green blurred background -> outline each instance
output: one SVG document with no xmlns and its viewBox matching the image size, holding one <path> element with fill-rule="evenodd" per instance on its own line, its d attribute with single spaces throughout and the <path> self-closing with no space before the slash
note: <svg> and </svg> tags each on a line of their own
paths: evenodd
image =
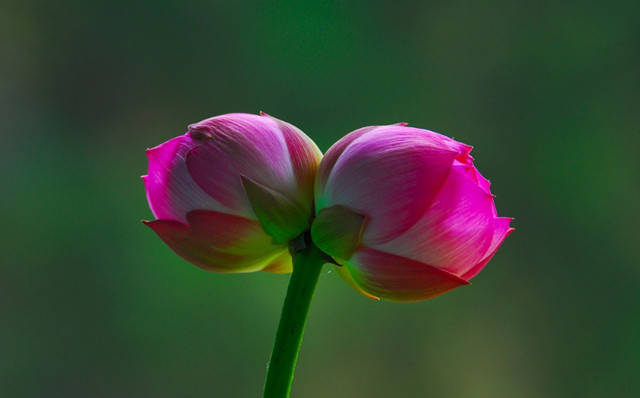
<svg viewBox="0 0 640 398">
<path fill-rule="evenodd" d="M 294 386 L 294 397 L 640 397 L 640 265 L 638 228 L 640 207 L 640 2 L 610 2 L 434 1 L 213 2 L 209 1 L 68 1 L 60 2 L 3 0 L 0 4 L 0 87 L 3 184 L 0 199 L 3 223 L 0 278 L 0 397 L 259 397 L 288 277 L 269 274 L 221 275 L 202 271 L 176 256 L 138 220 L 151 217 L 139 176 L 146 173 L 145 149 L 184 132 L 187 124 L 221 113 L 264 111 L 298 125 L 325 150 L 345 133 L 365 125 L 406 121 L 415 126 L 432 129 L 473 145 L 477 167 L 492 180 L 500 215 L 515 217 L 516 231 L 472 285 L 433 300 L 411 304 L 376 302 L 359 295 L 328 268 L 323 272 L 312 309 Z"/>
</svg>

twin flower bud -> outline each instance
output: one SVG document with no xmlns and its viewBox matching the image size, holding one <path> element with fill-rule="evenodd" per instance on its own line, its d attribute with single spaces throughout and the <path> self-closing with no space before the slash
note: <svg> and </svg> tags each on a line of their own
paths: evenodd
<svg viewBox="0 0 640 398">
<path fill-rule="evenodd" d="M 439 134 L 403 124 L 364 127 L 343 137 L 323 155 L 313 141 L 295 126 L 265 114 L 255 115 L 238 113 L 218 116 L 190 125 L 186 133 L 147 151 L 149 161 L 148 174 L 143 177 L 148 201 L 155 220 L 146 222 L 171 249 L 188 261 L 205 269 L 218 272 L 292 272 L 292 261 L 288 248 L 291 241 L 309 231 L 313 242 L 336 264 L 336 269 L 345 281 L 366 296 L 396 301 L 412 301 L 428 299 L 465 284 L 484 267 L 510 232 L 510 218 L 498 217 L 488 181 L 474 168 L 471 147 Z"/>
</svg>

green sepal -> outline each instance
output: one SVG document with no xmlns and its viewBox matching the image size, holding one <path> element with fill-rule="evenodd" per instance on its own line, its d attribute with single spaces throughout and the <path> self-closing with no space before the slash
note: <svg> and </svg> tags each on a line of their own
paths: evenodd
<svg viewBox="0 0 640 398">
<path fill-rule="evenodd" d="M 366 216 L 356 212 L 346 206 L 336 205 L 328 208 L 321 209 L 314 220 L 311 229 L 311 234 L 313 242 L 323 251 L 338 260 L 348 260 L 360 244 L 362 236 L 367 220 Z"/>
<path fill-rule="evenodd" d="M 288 242 L 307 230 L 309 225 L 310 215 L 299 205 L 284 195 L 245 176 L 241 176 L 242 183 L 252 208 L 264 230 L 267 234 L 273 237 L 274 243 L 279 244 Z"/>
</svg>

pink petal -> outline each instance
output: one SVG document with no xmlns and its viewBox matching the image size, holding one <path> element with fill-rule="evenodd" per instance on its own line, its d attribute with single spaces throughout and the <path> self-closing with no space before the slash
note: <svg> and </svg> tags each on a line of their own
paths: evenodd
<svg viewBox="0 0 640 398">
<path fill-rule="evenodd" d="M 473 159 L 470 155 L 470 153 L 473 148 L 472 146 L 459 142 L 451 138 L 441 134 L 429 130 L 417 129 L 425 133 L 430 141 L 447 144 L 446 145 L 450 148 L 458 153 L 456 160 L 462 163 L 467 164 L 472 164 Z"/>
<path fill-rule="evenodd" d="M 313 202 L 313 188 L 314 180 L 319 163 L 322 157 L 322 153 L 313 141 L 298 128 L 288 123 L 273 117 L 267 115 L 261 112 L 262 117 L 268 117 L 276 122 L 284 138 L 286 144 L 298 187 L 298 202 L 305 206 L 305 210 L 310 210 Z"/>
<path fill-rule="evenodd" d="M 147 155 L 149 160 L 148 175 L 143 176 L 148 201 L 153 214 L 157 218 L 186 222 L 186 213 L 194 209 L 203 209 L 220 210 L 224 208 L 199 187 L 193 180 L 188 172 L 185 160 L 186 153 L 198 144 L 188 135 L 183 135 L 174 138 L 156 147 L 147 150 Z"/>
<path fill-rule="evenodd" d="M 357 139 L 368 132 L 380 127 L 381 126 L 367 126 L 369 127 L 364 127 L 351 132 L 332 145 L 323 157 L 318 170 L 316 180 L 316 197 L 321 196 L 325 188 L 328 179 L 338 159 L 350 144 Z"/>
<path fill-rule="evenodd" d="M 469 178 L 476 182 L 476 183 L 482 190 L 488 194 L 493 196 L 490 190 L 490 181 L 483 176 L 481 174 L 473 165 L 473 161 L 465 162 L 461 162 L 457 160 L 453 162 L 455 166 L 463 166 L 463 170 L 465 171 Z M 492 203 L 492 209 L 494 217 L 497 217 L 497 211 L 495 207 L 495 203 Z"/>
<path fill-rule="evenodd" d="M 188 261 L 200 267 L 211 271 L 222 272 L 246 272 L 259 270 L 267 266 L 285 251 L 286 247 L 272 245 L 271 238 L 264 233 L 260 225 L 255 221 L 227 214 L 211 211 L 198 210 L 190 212 L 187 216 L 189 225 L 172 220 L 157 220 L 144 223 L 152 228 L 165 243 L 179 255 Z"/>
<path fill-rule="evenodd" d="M 277 246 L 272 244 L 272 238 L 265 233 L 259 222 L 242 217 L 213 211 L 201 210 L 196 210 L 188 213 L 187 217 L 192 234 L 198 239 L 222 251 L 227 252 L 241 254 L 251 254 L 256 256 L 260 256 L 265 253 L 270 253 L 281 250 L 284 246 Z"/>
<path fill-rule="evenodd" d="M 497 251 L 499 247 L 507 236 L 515 229 L 510 227 L 510 222 L 514 219 L 510 218 L 501 217 L 494 220 L 494 233 L 491 244 L 484 259 L 460 276 L 464 279 L 469 280 L 478 274 L 486 265 L 491 259 Z"/>
<path fill-rule="evenodd" d="M 475 167 L 473 168 L 478 185 L 487 193 L 491 193 L 490 189 L 490 185 L 491 185 L 490 181 L 483 176 L 481 174 Z"/>
<path fill-rule="evenodd" d="M 491 185 L 490 181 L 480 174 L 480 173 L 474 166 L 473 169 L 474 173 L 478 186 L 481 188 L 487 193 L 492 195 L 490 189 L 490 185 Z M 495 205 L 495 201 L 492 201 L 492 213 L 494 217 L 497 217 L 497 210 Z"/>
<path fill-rule="evenodd" d="M 375 248 L 439 267 L 457 275 L 462 275 L 481 260 L 487 252 L 493 238 L 493 196 L 482 189 L 468 172 L 472 165 L 456 163 L 451 169 L 448 179 L 434 202 L 413 227 L 401 236 Z"/>
<path fill-rule="evenodd" d="M 433 137 L 429 131 L 395 125 L 380 127 L 371 131 L 352 142 L 337 160 L 326 187 L 324 207 L 338 204 L 347 206 L 362 214 L 368 216 L 369 222 L 363 236 L 363 243 L 369 246 L 383 243 L 396 237 L 404 232 L 417 222 L 435 198 L 446 180 L 453 161 L 461 154 L 452 149 L 448 143 Z"/>
<path fill-rule="evenodd" d="M 369 295 L 394 301 L 415 301 L 424 300 L 438 296 L 456 287 L 468 284 L 467 281 L 436 267 L 402 257 L 369 248 L 363 247 L 356 252 L 350 261 L 345 265 L 354 283 Z"/>
<path fill-rule="evenodd" d="M 206 270 L 222 272 L 232 272 L 234 268 L 242 262 L 242 257 L 235 255 L 221 252 L 209 247 L 204 243 L 199 241 L 192 236 L 187 225 L 173 220 L 156 220 L 143 222 L 148 226 L 176 253 L 186 260 Z"/>
<path fill-rule="evenodd" d="M 187 163 L 188 169 L 193 178 L 202 189 L 226 207 L 240 214 L 253 215 L 252 211 L 243 189 L 240 176 L 244 175 L 262 184 L 286 194 L 294 195 L 296 191 L 295 181 L 285 141 L 275 121 L 270 118 L 246 114 L 229 114 L 208 119 L 189 126 L 189 134 L 201 140 L 201 145 L 191 150 L 187 155 Z"/>
</svg>

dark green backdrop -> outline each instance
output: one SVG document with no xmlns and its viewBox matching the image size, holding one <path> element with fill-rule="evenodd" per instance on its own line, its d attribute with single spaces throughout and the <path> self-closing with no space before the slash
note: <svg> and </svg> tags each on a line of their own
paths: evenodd
<svg viewBox="0 0 640 398">
<path fill-rule="evenodd" d="M 208 1 L 1 1 L 0 8 L 1 193 L 0 346 L 0 397 L 259 397 L 288 277 L 268 274 L 222 275 L 204 272 L 177 257 L 138 221 L 150 217 L 140 176 L 146 172 L 145 149 L 184 132 L 188 123 L 225 112 L 266 112 L 300 126 L 324 150 L 346 133 L 364 125 L 405 121 L 455 137 L 474 146 L 477 167 L 492 180 L 500 215 L 515 217 L 516 230 L 473 284 L 431 301 L 412 304 L 377 303 L 357 294 L 328 268 L 323 272 L 312 309 L 294 386 L 295 397 L 640 397 L 640 265 L 638 228 L 640 205 L 640 31 L 638 2 L 439 1 L 212 2 Z"/>
</svg>

